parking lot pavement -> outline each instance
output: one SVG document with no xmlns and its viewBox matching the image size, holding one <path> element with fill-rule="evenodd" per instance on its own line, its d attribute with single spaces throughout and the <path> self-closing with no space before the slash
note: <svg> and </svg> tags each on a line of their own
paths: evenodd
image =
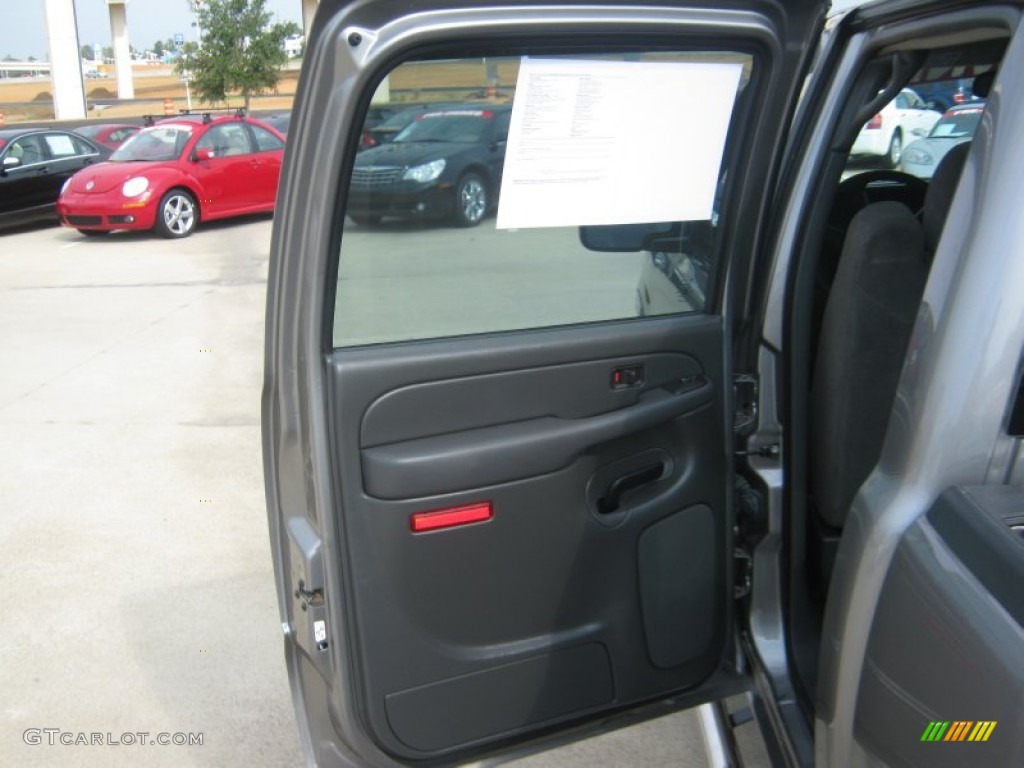
<svg viewBox="0 0 1024 768">
<path fill-rule="evenodd" d="M 270 221 L 266 217 L 241 224 L 210 226 L 186 241 L 171 242 L 134 234 L 87 240 L 71 230 L 50 227 L 0 236 L 0 334 L 4 368 L 0 378 L 0 544 L 4 565 L 0 572 L 1 707 L 0 763 L 19 766 L 50 765 L 284 766 L 302 763 L 284 667 L 265 516 L 259 433 L 264 298 Z M 26 744 L 25 729 L 56 729 L 84 738 L 136 742 L 114 746 L 57 744 Z M 202 734 L 202 746 L 138 746 L 140 732 L 155 740 L 161 734 Z"/>
<path fill-rule="evenodd" d="M 185 241 L 168 241 L 134 233 L 87 239 L 70 230 L 50 227 L 0 234 L 0 507 L 0 593 L 0 692 L 0 764 L 23 766 L 288 766 L 302 764 L 284 665 L 266 524 L 259 433 L 265 287 L 270 220 L 266 217 L 205 226 Z M 704 765 L 693 714 L 683 713 L 525 760 L 524 766 Z M 201 734 L 202 745 L 152 745 L 160 735 Z M 91 742 L 98 733 L 103 744 L 61 744 L 60 740 Z"/>
</svg>

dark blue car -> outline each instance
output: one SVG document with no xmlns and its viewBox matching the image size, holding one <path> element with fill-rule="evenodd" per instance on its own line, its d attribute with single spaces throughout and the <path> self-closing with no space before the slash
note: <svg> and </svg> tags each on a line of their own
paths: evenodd
<svg viewBox="0 0 1024 768">
<path fill-rule="evenodd" d="M 389 143 L 360 153 L 355 160 L 347 204 L 347 213 L 355 223 L 366 226 L 377 224 L 385 217 L 447 219 L 459 226 L 476 226 L 494 206 L 499 188 L 511 115 L 511 104 L 486 104 L 443 108 L 420 114 Z"/>
</svg>

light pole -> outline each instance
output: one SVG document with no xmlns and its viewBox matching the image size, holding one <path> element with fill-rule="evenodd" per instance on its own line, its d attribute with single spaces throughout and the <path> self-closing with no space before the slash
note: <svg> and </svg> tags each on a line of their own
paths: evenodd
<svg viewBox="0 0 1024 768">
<path fill-rule="evenodd" d="M 195 18 L 193 24 L 196 28 L 200 45 L 202 44 L 203 34 L 203 30 L 199 18 L 199 11 L 205 7 L 205 0 L 190 0 L 190 4 L 191 10 Z"/>
<path fill-rule="evenodd" d="M 181 71 L 181 81 L 185 84 L 186 98 L 186 107 L 188 112 L 192 112 L 192 105 L 190 88 L 191 74 L 188 65 L 190 54 L 184 52 L 180 54 L 184 64 Z"/>
</svg>

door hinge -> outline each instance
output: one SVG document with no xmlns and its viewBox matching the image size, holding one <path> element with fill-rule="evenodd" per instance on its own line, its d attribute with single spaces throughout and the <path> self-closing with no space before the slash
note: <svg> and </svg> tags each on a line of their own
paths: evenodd
<svg viewBox="0 0 1024 768">
<path fill-rule="evenodd" d="M 745 597 L 751 592 L 753 567 L 752 556 L 746 550 L 739 548 L 734 548 L 734 599 L 740 599 Z"/>
<path fill-rule="evenodd" d="M 734 504 L 736 511 L 736 519 L 735 534 L 738 540 L 749 543 L 756 542 L 766 532 L 768 521 L 763 496 L 744 476 L 738 473 L 735 475 L 734 494 Z"/>
<path fill-rule="evenodd" d="M 737 450 L 734 455 L 741 456 L 757 456 L 767 458 L 778 458 L 780 454 L 781 448 L 780 444 L 776 442 L 759 445 L 749 450 Z"/>
<path fill-rule="evenodd" d="M 746 434 L 756 425 L 758 414 L 759 385 L 757 376 L 753 374 L 739 374 L 734 377 L 734 432 L 738 434 Z"/>
</svg>

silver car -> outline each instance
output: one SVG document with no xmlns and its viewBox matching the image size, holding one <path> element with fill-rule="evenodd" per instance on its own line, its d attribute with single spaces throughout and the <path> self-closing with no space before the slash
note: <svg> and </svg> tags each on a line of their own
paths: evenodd
<svg viewBox="0 0 1024 768">
<path fill-rule="evenodd" d="M 954 106 L 946 112 L 934 126 L 926 138 L 915 141 L 905 147 L 901 161 L 901 168 L 906 172 L 923 179 L 930 179 L 939 163 L 952 148 L 960 144 L 971 141 L 984 113 L 984 101 L 973 101 Z"/>
<path fill-rule="evenodd" d="M 1024 1 L 881 0 L 830 18 L 819 0 L 665 0 L 661 2 L 323 0 L 308 45 L 274 222 L 267 304 L 263 437 L 267 505 L 286 660 L 307 763 L 325 766 L 455 765 L 542 749 L 684 708 L 700 706 L 707 740 L 730 765 L 736 695 L 746 698 L 775 764 L 806 766 L 1024 766 L 1024 489 L 1024 301 L 1024 219 L 1018 210 L 1024 159 Z M 495 202 L 494 217 L 459 231 L 411 220 L 358 228 L 345 215 L 365 111 L 383 93 L 394 102 L 511 100 L 509 135 L 485 149 L 503 169 L 465 168 Z M 947 152 L 929 183 L 886 168 L 850 175 L 846 165 L 863 126 L 908 85 L 988 74 L 996 78 L 973 139 Z M 395 163 L 389 177 L 434 178 L 442 167 Z M 637 286 L 659 280 L 661 293 L 638 300 Z"/>
</svg>

